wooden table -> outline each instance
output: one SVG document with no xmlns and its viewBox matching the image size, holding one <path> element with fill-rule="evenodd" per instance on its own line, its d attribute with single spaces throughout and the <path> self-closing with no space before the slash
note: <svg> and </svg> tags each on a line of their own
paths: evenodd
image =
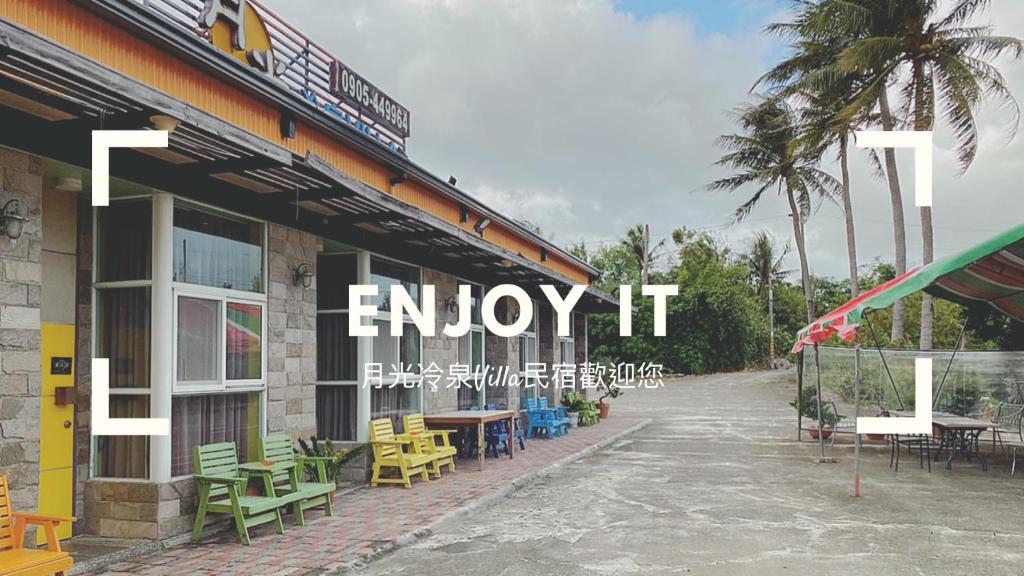
<svg viewBox="0 0 1024 576">
<path fill-rule="evenodd" d="M 276 462 L 268 465 L 263 462 L 249 462 L 238 465 L 241 476 L 247 480 L 251 476 L 255 475 L 261 477 L 263 482 L 265 495 L 269 497 L 277 497 L 273 478 L 274 474 L 285 472 L 289 472 L 289 483 L 292 490 L 297 490 L 298 477 L 296 469 L 296 463 L 294 462 Z"/>
<path fill-rule="evenodd" d="M 478 435 L 478 469 L 482 471 L 485 452 L 484 429 L 486 424 L 503 420 L 508 420 L 509 439 L 508 444 L 510 458 L 514 458 L 515 446 L 515 411 L 509 410 L 458 410 L 460 411 L 446 412 L 424 416 L 424 422 L 428 427 L 459 426 L 476 426 Z"/>
</svg>

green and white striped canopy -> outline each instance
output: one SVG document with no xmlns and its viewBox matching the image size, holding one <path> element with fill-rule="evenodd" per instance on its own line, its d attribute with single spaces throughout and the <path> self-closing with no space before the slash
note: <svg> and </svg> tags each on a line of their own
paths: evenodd
<svg viewBox="0 0 1024 576">
<path fill-rule="evenodd" d="M 917 292 L 924 291 L 936 297 L 964 304 L 984 302 L 1011 318 L 1024 322 L 1024 223 L 969 249 L 908 272 L 861 295 L 800 330 L 792 352 L 798 352 L 808 345 L 825 342 L 835 334 L 845 340 L 852 340 L 859 329 L 865 312 L 891 307 L 897 301 Z"/>
</svg>

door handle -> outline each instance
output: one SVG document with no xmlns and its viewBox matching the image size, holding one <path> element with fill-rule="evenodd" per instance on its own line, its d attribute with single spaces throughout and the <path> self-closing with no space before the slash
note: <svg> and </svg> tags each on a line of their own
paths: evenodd
<svg viewBox="0 0 1024 576">
<path fill-rule="evenodd" d="M 69 420 L 65 420 L 63 424 L 64 428 L 66 429 L 70 429 L 72 425 L 71 421 Z"/>
</svg>

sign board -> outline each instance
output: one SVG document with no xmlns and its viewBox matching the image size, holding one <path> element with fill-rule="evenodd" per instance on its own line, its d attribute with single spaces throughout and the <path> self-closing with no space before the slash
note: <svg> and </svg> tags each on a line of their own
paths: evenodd
<svg viewBox="0 0 1024 576">
<path fill-rule="evenodd" d="M 274 57 L 270 36 L 265 24 L 257 12 L 247 0 L 207 0 L 204 10 L 199 18 L 199 25 L 208 32 L 210 40 L 216 47 L 255 68 L 267 74 L 276 76 L 280 73 L 279 66 Z"/>
<path fill-rule="evenodd" d="M 356 109 L 398 136 L 406 139 L 409 135 L 409 111 L 338 60 L 333 60 L 330 65 L 330 93 L 346 104 Z"/>
</svg>

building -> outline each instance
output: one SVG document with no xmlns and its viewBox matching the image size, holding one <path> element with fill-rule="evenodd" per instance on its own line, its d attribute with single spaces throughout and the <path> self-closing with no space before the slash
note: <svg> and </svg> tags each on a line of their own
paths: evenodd
<svg viewBox="0 0 1024 576">
<path fill-rule="evenodd" d="M 560 339 L 538 285 L 590 284 L 599 272 L 413 163 L 406 152 L 410 112 L 254 0 L 8 0 L 0 4 L 0 202 L 5 202 L 0 239 L 0 471 L 10 479 L 17 508 L 79 516 L 75 531 L 105 536 L 165 538 L 189 531 L 194 505 L 191 446 L 233 439 L 244 459 L 260 434 L 278 432 L 364 442 L 368 419 L 423 409 L 426 413 L 485 404 L 519 407 L 526 393 L 554 394 L 553 389 L 506 387 L 417 389 L 364 387 L 366 363 L 436 366 L 443 371 L 455 363 L 487 364 L 520 373 L 526 362 L 581 364 L 587 359 L 586 312 L 615 311 L 613 300 L 589 289 L 575 310 L 572 336 Z M 380 336 L 353 338 L 346 333 L 348 284 L 403 284 L 414 294 L 425 284 L 436 285 L 437 323 L 455 322 L 457 284 L 474 284 L 474 326 L 465 338 L 422 337 L 411 322 L 403 323 L 402 337 L 390 337 L 388 315 L 379 316 Z M 90 362 L 93 357 L 110 358 L 111 417 L 171 417 L 171 437 L 93 437 L 90 433 Z M 168 149 L 111 150 L 111 204 L 97 209 L 90 204 L 91 131 L 154 129 L 171 129 Z M 487 287 L 505 283 L 520 285 L 536 297 L 534 326 L 519 338 L 501 338 L 486 332 L 479 323 L 477 305 Z M 502 303 L 498 319 L 511 320 L 519 311 Z"/>
</svg>

